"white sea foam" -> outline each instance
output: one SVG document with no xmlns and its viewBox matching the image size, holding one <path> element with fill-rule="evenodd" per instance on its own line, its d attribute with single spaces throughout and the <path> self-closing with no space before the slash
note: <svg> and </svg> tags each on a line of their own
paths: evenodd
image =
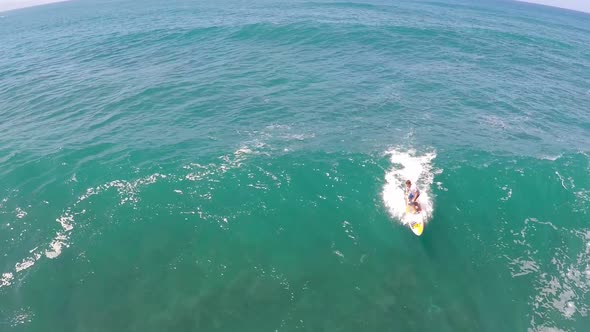
<svg viewBox="0 0 590 332">
<path fill-rule="evenodd" d="M 249 155 L 254 155 L 259 153 L 257 149 L 263 147 L 265 143 L 257 143 L 256 145 L 250 146 L 245 145 L 236 150 L 233 154 L 230 154 L 220 157 L 222 163 L 214 163 L 203 165 L 197 163 L 193 163 L 183 166 L 184 169 L 192 171 L 183 177 L 190 181 L 200 181 L 214 174 L 221 175 L 233 169 L 241 167 L 243 161 L 247 159 Z"/>
<path fill-rule="evenodd" d="M 343 229 L 344 227 L 344 232 L 345 232 L 348 238 L 350 238 L 356 245 L 356 235 L 353 230 L 352 227 L 352 226 L 348 221 L 344 221 L 342 225 Z"/>
<path fill-rule="evenodd" d="M 539 258 L 539 250 L 533 249 L 527 239 L 530 235 L 529 232 L 533 232 L 538 229 L 546 232 L 548 227 L 557 232 L 565 230 L 548 221 L 540 221 L 534 218 L 526 218 L 522 232 L 512 232 L 519 239 L 514 242 L 523 246 L 523 256 L 509 261 L 512 277 L 521 277 L 526 275 L 533 278 L 537 293 L 532 298 L 530 303 L 533 310 L 533 315 L 529 331 L 560 331 L 562 330 L 541 326 L 536 326 L 536 319 L 546 320 L 548 316 L 558 313 L 564 318 L 569 320 L 578 317 L 586 317 L 590 312 L 590 308 L 585 300 L 590 289 L 590 244 L 588 240 L 589 231 L 571 231 L 567 233 L 573 234 L 586 245 L 584 249 L 580 250 L 576 256 L 566 254 L 567 250 L 563 248 L 555 248 L 550 262 Z"/>
<path fill-rule="evenodd" d="M 15 211 L 16 215 L 17 218 L 21 219 L 25 217 L 26 215 L 27 217 L 27 212 L 23 210 L 19 207 L 17 207 Z"/>
<path fill-rule="evenodd" d="M 139 200 L 136 196 L 140 187 L 146 186 L 154 183 L 160 179 L 165 179 L 168 175 L 157 173 L 133 181 L 115 180 L 93 188 L 88 188 L 84 194 L 80 195 L 74 204 L 66 209 L 60 217 L 56 218 L 56 222 L 60 224 L 61 228 L 50 241 L 47 248 L 44 252 L 44 256 L 50 259 L 54 259 L 61 255 L 62 251 L 70 245 L 69 240 L 75 225 L 75 216 L 81 215 L 86 213 L 86 209 L 77 209 L 78 205 L 90 197 L 99 194 L 112 188 L 115 188 L 121 198 L 121 204 L 125 204 L 129 202 L 135 203 Z M 31 267 L 43 256 L 42 252 L 38 251 L 36 247 L 30 251 L 30 256 L 24 258 L 14 266 L 14 272 L 9 272 L 3 273 L 0 279 L 0 288 L 11 285 L 12 281 L 15 277 L 14 273 L 19 273 Z M 22 219 L 27 214 L 19 208 L 16 215 L 20 214 Z"/>
<path fill-rule="evenodd" d="M 74 221 L 73 216 L 70 214 L 66 214 L 56 219 L 57 223 L 58 221 L 62 227 L 63 230 L 67 232 L 67 231 L 71 231 L 73 229 L 73 225 L 72 224 Z"/>
<path fill-rule="evenodd" d="M 555 161 L 562 157 L 562 155 L 560 154 L 556 155 L 541 155 L 539 158 L 539 159 L 544 160 Z"/>
<path fill-rule="evenodd" d="M 385 176 L 386 183 L 385 183 L 382 194 L 384 202 L 391 216 L 405 224 L 410 221 L 406 215 L 405 190 L 405 181 L 408 179 L 415 183 L 420 191 L 420 196 L 419 201 L 424 212 L 419 215 L 425 223 L 431 218 L 433 211 L 433 203 L 430 188 L 433 183 L 435 172 L 432 165 L 432 161 L 436 156 L 435 152 L 431 152 L 423 154 L 419 154 L 414 150 L 402 150 L 392 149 L 386 153 L 390 158 L 392 166 Z"/>
<path fill-rule="evenodd" d="M 52 259 L 56 258 L 61 254 L 63 246 L 64 247 L 68 247 L 69 245 L 67 241 L 68 241 L 68 237 L 63 233 L 57 233 L 56 237 L 55 237 L 49 245 L 50 249 L 46 250 L 45 255 L 48 258 Z"/>
<path fill-rule="evenodd" d="M 17 273 L 24 270 L 29 268 L 34 265 L 37 260 L 42 256 L 36 252 L 33 256 L 25 258 L 22 262 L 15 264 L 15 270 Z"/>
<path fill-rule="evenodd" d="M 14 277 L 13 274 L 8 272 L 9 273 L 3 273 L 0 279 L 0 288 L 11 285 L 11 283 Z"/>
<path fill-rule="evenodd" d="M 506 192 L 506 196 L 501 198 L 500 199 L 500 200 L 505 201 L 509 200 L 512 196 L 512 189 L 507 186 L 503 186 L 501 189 Z"/>
<path fill-rule="evenodd" d="M 15 327 L 19 325 L 29 323 L 31 322 L 34 315 L 30 310 L 31 309 L 24 309 L 24 308 L 15 312 L 13 317 L 11 318 L 9 322 L 11 326 L 11 327 Z"/>
<path fill-rule="evenodd" d="M 244 146 L 242 147 L 241 147 L 234 152 L 234 155 L 239 156 L 239 155 L 250 154 L 252 153 L 252 151 L 249 147 L 245 146 Z"/>
<path fill-rule="evenodd" d="M 529 329 L 529 332 L 565 332 L 564 330 L 554 327 L 548 327 L 543 326 L 533 329 Z"/>
</svg>

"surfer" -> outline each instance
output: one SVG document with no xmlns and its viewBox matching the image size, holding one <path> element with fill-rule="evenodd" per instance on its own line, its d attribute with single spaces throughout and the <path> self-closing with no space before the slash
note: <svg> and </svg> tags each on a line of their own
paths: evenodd
<svg viewBox="0 0 590 332">
<path fill-rule="evenodd" d="M 407 206 L 413 208 L 414 212 L 415 213 L 419 213 L 421 210 L 420 204 L 417 201 L 420 195 L 420 192 L 416 186 L 412 184 L 411 180 L 407 180 L 406 183 L 406 202 Z"/>
</svg>

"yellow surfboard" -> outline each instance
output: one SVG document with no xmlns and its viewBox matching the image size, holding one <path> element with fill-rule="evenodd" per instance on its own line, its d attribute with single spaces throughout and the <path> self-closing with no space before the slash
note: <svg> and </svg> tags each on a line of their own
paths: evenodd
<svg viewBox="0 0 590 332">
<path fill-rule="evenodd" d="M 424 227 L 424 223 L 422 219 L 423 218 L 411 218 L 411 220 L 409 220 L 409 224 L 410 228 L 415 235 L 419 236 L 422 234 Z M 420 213 L 415 213 L 412 208 L 408 205 L 407 207 L 406 205 L 406 214 L 411 216 L 415 216 L 419 214 Z"/>
</svg>

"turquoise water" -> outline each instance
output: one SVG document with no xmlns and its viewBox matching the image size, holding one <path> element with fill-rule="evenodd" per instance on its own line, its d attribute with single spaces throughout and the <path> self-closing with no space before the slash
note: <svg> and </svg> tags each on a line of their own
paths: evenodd
<svg viewBox="0 0 590 332">
<path fill-rule="evenodd" d="M 590 331 L 590 15 L 513 2 L 421 1 L 314 2 L 296 1 L 88 1 L 70 2 L 0 13 L 0 331 Z M 425 234 L 416 238 L 405 224 L 401 187 L 406 177 L 415 181 L 423 192 Z"/>
</svg>

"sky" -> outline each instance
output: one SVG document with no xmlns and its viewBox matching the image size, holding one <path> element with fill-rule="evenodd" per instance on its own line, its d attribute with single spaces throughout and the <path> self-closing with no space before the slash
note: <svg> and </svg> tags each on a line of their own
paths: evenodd
<svg viewBox="0 0 590 332">
<path fill-rule="evenodd" d="M 581 11 L 590 12 L 590 0 L 520 0 L 522 1 L 546 5 L 565 8 L 575 10 Z M 44 4 L 52 3 L 57 2 L 66 1 L 68 0 L 0 0 L 0 11 L 4 11 L 21 8 L 29 7 Z"/>
<path fill-rule="evenodd" d="M 0 0 L 0 12 L 10 10 L 34 6 L 51 3 L 66 1 L 67 0 Z"/>
<path fill-rule="evenodd" d="M 590 0 L 521 0 L 526 2 L 535 3 L 545 5 L 570 9 L 579 11 L 590 12 Z"/>
</svg>

